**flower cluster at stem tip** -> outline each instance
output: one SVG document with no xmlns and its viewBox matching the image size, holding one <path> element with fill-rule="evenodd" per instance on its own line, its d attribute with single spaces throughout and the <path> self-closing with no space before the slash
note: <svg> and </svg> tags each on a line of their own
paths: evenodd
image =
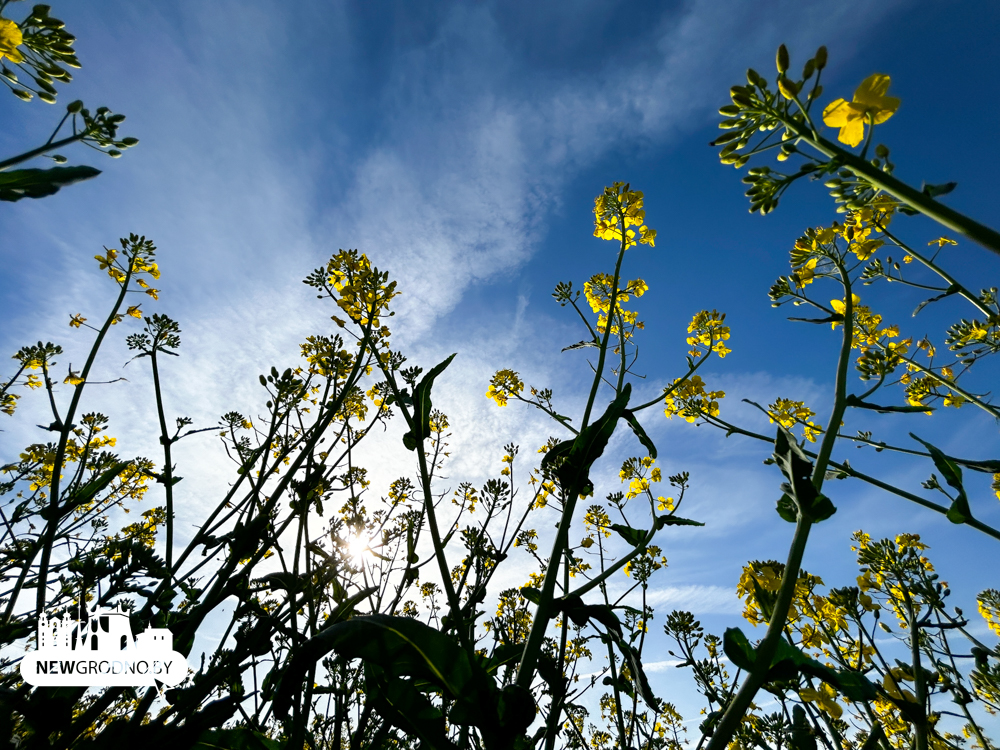
<svg viewBox="0 0 1000 750">
<path fill-rule="evenodd" d="M 616 182 L 611 186 L 606 188 L 602 194 L 596 197 L 594 206 L 595 224 L 594 236 L 606 240 L 624 241 L 626 249 L 639 243 L 655 246 L 656 231 L 644 225 L 645 213 L 643 206 L 643 193 L 639 191 L 631 191 L 628 183 Z"/>
<path fill-rule="evenodd" d="M 490 384 L 486 393 L 486 397 L 495 401 L 499 407 L 503 407 L 507 405 L 510 396 L 515 396 L 523 390 L 524 384 L 520 379 L 518 373 L 508 369 L 503 369 L 496 372 L 491 380 Z"/>
</svg>

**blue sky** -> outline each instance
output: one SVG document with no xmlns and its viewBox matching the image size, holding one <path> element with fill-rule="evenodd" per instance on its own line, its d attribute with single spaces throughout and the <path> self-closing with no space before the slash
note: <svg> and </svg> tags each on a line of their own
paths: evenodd
<svg viewBox="0 0 1000 750">
<path fill-rule="evenodd" d="M 716 110 L 750 65 L 773 79 L 774 49 L 784 41 L 797 68 L 822 43 L 830 49 L 823 101 L 846 96 L 871 72 L 889 73 L 903 106 L 879 131 L 905 181 L 959 182 L 946 202 L 989 224 L 996 222 L 998 154 L 989 144 L 1000 116 L 995 39 L 1000 9 L 992 2 L 604 2 L 300 2 L 180 2 L 149 4 L 95 0 L 53 6 L 77 38 L 82 68 L 55 108 L 0 96 L 0 151 L 15 154 L 45 139 L 63 104 L 77 98 L 127 114 L 122 132 L 142 142 L 117 162 L 75 148 L 65 155 L 105 170 L 100 177 L 45 199 L 0 207 L 0 349 L 8 352 L 40 339 L 58 341 L 81 362 L 87 336 L 66 326 L 70 312 L 98 315 L 109 293 L 90 258 L 131 231 L 155 239 L 163 272 L 161 310 L 181 321 L 184 345 L 167 394 L 175 410 L 205 425 L 232 408 L 252 413 L 257 372 L 292 364 L 300 339 L 327 328 L 330 312 L 299 281 L 339 248 L 358 247 L 401 282 L 395 336 L 411 360 L 427 367 L 457 349 L 459 356 L 435 390 L 454 427 L 453 483 L 498 473 L 502 445 L 513 439 L 528 457 L 556 428 L 513 406 L 500 412 L 482 397 L 494 369 L 511 366 L 533 385 L 553 388 L 567 410 L 580 406 L 587 371 L 582 354 L 558 350 L 582 337 L 568 313 L 548 297 L 555 283 L 611 269 L 613 248 L 591 237 L 593 196 L 618 179 L 646 193 L 647 221 L 659 231 L 656 248 L 630 251 L 625 275 L 644 278 L 651 288 L 639 308 L 647 325 L 640 392 L 651 394 L 682 371 L 686 323 L 698 309 L 727 311 L 734 353 L 707 368 L 706 381 L 728 392 L 722 415 L 763 430 L 770 428 L 739 399 L 804 398 L 822 417 L 827 410 L 837 341 L 827 327 L 797 327 L 768 305 L 767 288 L 787 267 L 787 251 L 804 228 L 833 221 L 833 203 L 817 185 L 799 185 L 770 217 L 749 216 L 738 173 L 721 165 L 707 144 L 718 132 Z M 667 533 L 662 544 L 671 564 L 651 586 L 663 608 L 691 608 L 716 632 L 739 619 L 733 590 L 742 561 L 784 557 L 791 529 L 772 512 L 779 478 L 762 447 L 649 413 L 644 419 L 664 458 L 664 474 L 688 469 L 694 485 L 685 514 L 710 522 L 705 529 Z M 805 565 L 837 586 L 852 576 L 849 533 L 862 525 L 874 535 L 919 531 L 965 608 L 978 590 L 998 583 L 982 561 L 995 553 L 994 542 L 931 513 L 856 485 L 838 484 L 830 490 L 841 511 L 814 536 Z M 902 441 L 910 429 L 962 456 L 997 458 L 996 424 L 966 408 L 959 414 L 857 420 Z M 148 383 L 137 367 L 126 382 L 91 395 L 115 419 L 122 452 L 154 454 L 140 422 L 150 414 Z M 218 455 L 207 439 L 181 446 L 179 462 L 187 484 L 186 519 L 196 524 L 201 498 L 227 481 L 212 468 Z M 881 288 L 878 304 L 918 339 L 968 312 L 956 304 L 908 318 L 920 296 Z M 1000 261 L 965 242 L 952 252 L 950 268 L 972 287 L 996 285 Z M 368 463 L 377 478 L 393 479 L 409 456 L 388 438 Z M 873 465 L 914 489 L 932 468 L 882 456 Z M 977 475 L 972 507 L 986 522 L 1000 523 L 1000 507 Z M 10 447 L 39 440 L 29 408 L 2 440 Z M 600 471 L 616 486 L 617 461 L 636 450 L 622 434 Z M 904 230 L 918 246 L 941 233 L 916 218 Z M 113 377 L 127 357 L 119 341 L 105 359 Z M 996 382 L 986 365 L 978 383 Z"/>
</svg>

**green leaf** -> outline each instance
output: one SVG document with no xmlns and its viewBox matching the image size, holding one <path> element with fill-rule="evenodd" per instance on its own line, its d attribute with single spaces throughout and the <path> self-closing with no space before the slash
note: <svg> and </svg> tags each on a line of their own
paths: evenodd
<svg viewBox="0 0 1000 750">
<path fill-rule="evenodd" d="M 411 680 L 395 678 L 381 679 L 376 674 L 382 670 L 366 668 L 365 691 L 367 699 L 371 700 L 379 715 L 411 737 L 419 739 L 421 746 L 430 750 L 453 750 L 457 747 L 448 739 L 444 715 L 426 696 L 417 689 Z"/>
<path fill-rule="evenodd" d="M 577 625 L 582 627 L 591 619 L 603 625 L 608 631 L 612 631 L 620 637 L 622 633 L 621 622 L 610 605 L 592 605 L 584 604 L 580 596 L 571 596 L 556 600 L 554 604 L 557 610 L 563 612 Z"/>
<path fill-rule="evenodd" d="M 922 193 L 932 198 L 952 192 L 957 186 L 957 182 L 950 182 L 938 185 L 934 185 L 924 182 L 922 186 Z"/>
<path fill-rule="evenodd" d="M 657 451 L 655 446 L 644 430 L 632 411 L 628 409 L 623 409 L 622 416 L 629 424 L 642 445 L 646 448 L 650 457 L 656 460 L 657 456 Z"/>
<path fill-rule="evenodd" d="M 787 494 L 783 494 L 776 503 L 776 509 L 780 517 L 790 523 L 796 523 L 798 518 L 798 509 L 793 498 Z"/>
<path fill-rule="evenodd" d="M 574 440 L 558 444 L 548 451 L 542 461 L 542 469 L 554 469 L 557 478 L 567 494 L 571 492 L 579 493 L 592 485 L 589 480 L 589 470 L 592 465 L 603 453 L 625 409 L 631 394 L 631 384 L 627 383 L 602 416 L 579 433 Z M 554 467 L 555 460 L 561 458 L 565 459 L 560 466 Z"/>
<path fill-rule="evenodd" d="M 669 515 L 664 515 L 656 518 L 656 529 L 660 529 L 666 526 L 705 526 L 704 522 L 698 522 L 690 519 Z"/>
<path fill-rule="evenodd" d="M 724 634 L 723 641 L 723 650 L 733 664 L 747 672 L 751 671 L 756 661 L 756 651 L 739 628 L 727 628 Z"/>
<path fill-rule="evenodd" d="M 801 672 L 828 683 L 851 701 L 872 701 L 877 695 L 877 689 L 866 677 L 858 672 L 834 669 L 810 657 L 782 639 L 778 644 L 772 663 L 772 669 L 784 662 L 788 662 Z"/>
<path fill-rule="evenodd" d="M 964 524 L 973 518 L 967 496 L 963 486 L 962 469 L 945 455 L 942 451 L 910 432 L 911 437 L 925 446 L 930 453 L 936 467 L 940 471 L 948 485 L 957 491 L 957 495 L 946 514 L 949 521 L 956 524 Z"/>
<path fill-rule="evenodd" d="M 431 401 L 430 394 L 435 378 L 447 368 L 457 354 L 453 354 L 431 369 L 421 380 L 414 389 L 413 400 L 413 428 L 405 433 L 403 437 L 404 446 L 409 450 L 415 450 L 430 434 L 430 421 Z"/>
<path fill-rule="evenodd" d="M 471 663 L 467 653 L 445 634 L 420 622 L 404 617 L 395 617 L 377 614 L 353 618 L 334 625 L 305 642 L 293 656 L 276 690 L 274 701 L 274 714 L 280 718 L 287 714 L 293 695 L 299 690 L 306 671 L 333 650 L 346 659 L 359 658 L 384 669 L 388 677 L 410 677 L 430 683 L 454 700 L 488 700 L 482 693 L 493 686 L 493 680 L 477 665 Z"/>
<path fill-rule="evenodd" d="M 224 729 L 214 729 L 202 733 L 192 750 L 281 750 L 281 744 L 261 733 L 244 726 Z"/>
<path fill-rule="evenodd" d="M 566 351 L 579 349 L 584 348 L 597 348 L 601 345 L 599 343 L 592 340 L 585 340 L 565 347 L 560 351 Z"/>
<path fill-rule="evenodd" d="M 477 654 L 477 659 L 480 665 L 487 673 L 492 675 L 496 673 L 500 667 L 513 662 L 518 662 L 523 653 L 524 649 L 523 644 L 509 643 L 499 643 L 495 648 L 493 654 L 488 658 Z"/>
<path fill-rule="evenodd" d="M 361 601 L 378 592 L 378 587 L 370 587 L 358 592 L 340 603 L 331 613 L 329 617 L 318 632 L 322 632 L 330 627 L 351 617 L 355 608 Z"/>
<path fill-rule="evenodd" d="M 541 599 L 541 593 L 537 588 L 526 586 L 518 590 L 520 595 L 525 599 L 534 604 L 538 605 Z"/>
<path fill-rule="evenodd" d="M 750 578 L 754 591 L 755 598 L 766 621 L 770 621 L 777 598 L 777 592 L 771 592 L 760 585 L 755 576 L 751 575 Z"/>
<path fill-rule="evenodd" d="M 922 406 L 901 405 L 885 406 L 873 404 L 864 401 L 852 394 L 846 397 L 845 404 L 851 407 L 873 410 L 879 413 L 923 413 L 929 411 L 933 411 L 933 408 Z"/>
<path fill-rule="evenodd" d="M 828 498 L 818 492 L 812 481 L 813 465 L 797 441 L 788 430 L 779 425 L 775 441 L 775 450 L 773 457 L 788 481 L 780 486 L 786 496 L 792 500 L 797 511 L 795 517 L 796 521 L 799 513 L 804 513 L 814 524 L 824 520 L 836 513 L 836 508 Z M 784 497 L 778 503 L 778 514 L 789 521 L 790 505 Z"/>
<path fill-rule="evenodd" d="M 106 488 L 129 466 L 129 462 L 120 461 L 115 463 L 109 468 L 87 482 L 80 485 L 65 495 L 65 502 L 58 507 L 56 511 L 59 516 L 68 513 L 74 509 L 91 501 L 100 492 Z M 51 512 L 46 508 L 41 511 L 40 515 L 47 520 L 51 520 Z"/>
<path fill-rule="evenodd" d="M 55 167 L 47 169 L 25 169 L 0 172 L 0 201 L 14 202 L 24 198 L 40 198 L 55 194 L 62 188 L 71 184 L 96 177 L 101 171 L 89 166 L 74 166 L 72 167 Z"/>
<path fill-rule="evenodd" d="M 913 311 L 912 316 L 916 316 L 923 308 L 929 304 L 939 301 L 947 297 L 960 292 L 962 288 L 957 284 L 951 284 L 944 293 L 925 300 L 918 305 Z"/>
<path fill-rule="evenodd" d="M 614 631 L 609 629 L 608 635 L 614 642 L 624 657 L 629 663 L 630 670 L 638 687 L 639 692 L 646 704 L 655 710 L 659 711 L 661 704 L 652 691 L 642 665 L 638 650 L 625 641 L 623 637 Z"/>
<path fill-rule="evenodd" d="M 828 683 L 851 701 L 872 701 L 877 695 L 877 689 L 865 676 L 857 672 L 833 669 L 810 657 L 783 639 L 779 639 L 768 673 L 768 679 L 788 679 L 790 670 L 798 671 Z M 739 628 L 730 628 L 725 631 L 723 642 L 724 652 L 735 665 L 746 671 L 751 671 L 756 663 L 757 655 L 756 650 Z"/>
<path fill-rule="evenodd" d="M 648 531 L 640 529 L 636 529 L 620 524 L 612 524 L 610 528 L 617 533 L 634 547 L 643 546 L 649 533 Z"/>
</svg>

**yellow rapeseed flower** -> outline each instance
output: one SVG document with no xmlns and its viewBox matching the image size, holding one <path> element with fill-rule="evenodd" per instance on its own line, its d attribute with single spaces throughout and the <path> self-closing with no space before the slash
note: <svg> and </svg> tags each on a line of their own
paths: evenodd
<svg viewBox="0 0 1000 750">
<path fill-rule="evenodd" d="M 517 395 L 523 390 L 524 386 L 517 373 L 509 369 L 503 369 L 496 372 L 492 379 L 487 392 L 486 397 L 495 401 L 499 407 L 503 407 L 507 405 L 508 399 L 511 395 Z"/>
<path fill-rule="evenodd" d="M 846 315 L 846 305 L 844 300 L 831 300 L 830 303 L 835 312 L 842 316 Z M 856 309 L 860 302 L 860 298 L 857 294 L 852 294 L 852 306 Z M 839 321 L 835 321 L 831 323 L 834 330 L 839 325 Z"/>
<path fill-rule="evenodd" d="M 820 683 L 818 689 L 806 688 L 799 689 L 799 696 L 803 701 L 815 703 L 818 707 L 829 715 L 835 718 L 840 718 L 843 712 L 842 706 L 837 701 L 837 694 L 835 690 L 825 683 Z"/>
<path fill-rule="evenodd" d="M 18 25 L 14 22 L 8 19 L 0 18 L 0 60 L 6 56 L 12 63 L 19 63 L 23 61 L 23 56 L 16 48 L 23 43 L 23 35 Z"/>
<path fill-rule="evenodd" d="M 900 103 L 899 98 L 885 96 L 890 83 L 890 76 L 882 74 L 873 74 L 864 80 L 855 92 L 853 101 L 849 102 L 843 99 L 838 99 L 828 105 L 823 111 L 823 121 L 828 126 L 841 128 L 837 139 L 853 148 L 863 141 L 865 124 L 870 120 L 875 124 L 883 123 L 894 114 Z"/>
</svg>

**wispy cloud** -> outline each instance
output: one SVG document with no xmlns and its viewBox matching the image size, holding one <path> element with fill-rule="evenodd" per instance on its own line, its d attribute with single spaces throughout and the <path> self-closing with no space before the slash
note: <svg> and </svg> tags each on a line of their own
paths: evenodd
<svg viewBox="0 0 1000 750">
<path fill-rule="evenodd" d="M 180 319 L 183 330 L 182 358 L 169 364 L 167 407 L 204 425 L 231 408 L 253 415 L 261 402 L 255 374 L 293 363 L 297 344 L 309 333 L 329 327 L 327 310 L 298 281 L 339 247 L 359 247 L 401 281 L 397 339 L 416 363 L 438 361 L 451 352 L 439 342 L 440 325 L 464 296 L 517 270 L 537 251 L 561 194 L 579 172 L 620 150 L 654 153 L 702 123 L 746 60 L 768 59 L 779 41 L 803 50 L 864 28 L 892 5 L 854 2 L 823 10 L 782 1 L 765 14 L 743 3 L 692 2 L 659 10 L 630 31 L 637 55 L 627 46 L 581 70 L 552 66 L 537 74 L 530 54 L 505 30 L 496 4 L 441 3 L 404 45 L 382 47 L 378 61 L 369 60 L 355 33 L 366 22 L 351 4 L 316 3 L 294 10 L 276 3 L 184 3 L 158 13 L 108 0 L 96 16 L 76 18 L 86 65 L 74 93 L 130 114 L 126 129 L 143 143 L 95 181 L 41 202 L 15 204 L 2 256 L 13 280 L 5 298 L 24 310 L 0 334 L 0 345 L 9 350 L 38 339 L 67 340 L 67 313 L 83 310 L 95 319 L 109 292 L 88 258 L 127 231 L 141 231 L 157 241 L 164 273 L 162 310 Z M 530 336 L 537 353 L 560 346 L 547 320 L 530 322 L 535 309 L 527 297 L 509 321 L 518 335 L 488 332 L 493 320 L 483 320 L 483 337 L 462 343 L 463 353 L 437 388 L 442 406 L 454 419 L 454 476 L 481 481 L 509 438 L 533 452 L 552 430 L 545 422 L 489 407 L 482 395 L 491 371 L 516 357 L 526 374 L 560 386 L 571 405 L 581 398 L 560 362 L 524 352 L 520 343 Z M 125 370 L 130 383 L 90 390 L 90 406 L 113 414 L 124 452 L 157 456 L 156 442 L 147 433 L 151 399 L 141 362 Z M 207 487 L 224 487 L 206 436 L 177 449 L 187 480 L 178 487 L 194 521 Z M 397 477 L 409 456 L 396 445 L 377 468 L 382 481 Z M 107 360 L 114 378 L 129 355 L 116 338 Z M 23 262 L 16 248 L 27 246 L 50 260 L 42 266 Z M 41 439 L 31 426 L 10 435 L 25 441 Z M 82 338 L 62 360 L 81 362 Z M 570 45 L 587 46 L 583 25 Z M 312 52 L 303 48 L 302 35 L 317 43 Z M 303 17 L 315 28 L 299 29 Z"/>
</svg>

